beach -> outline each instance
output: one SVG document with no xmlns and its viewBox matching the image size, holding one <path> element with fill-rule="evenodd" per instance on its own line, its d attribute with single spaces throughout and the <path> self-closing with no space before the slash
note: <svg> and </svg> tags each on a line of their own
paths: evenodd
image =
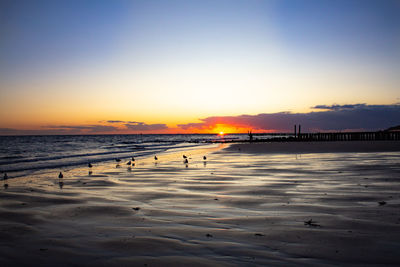
<svg viewBox="0 0 400 267">
<path fill-rule="evenodd" d="M 400 264 L 400 141 L 376 141 L 371 142 L 292 142 L 220 144 L 160 154 L 156 162 L 152 155 L 137 159 L 134 166 L 126 166 L 127 158 L 117 166 L 113 163 L 94 164 L 91 169 L 85 166 L 63 170 L 63 178 L 59 180 L 57 170 L 2 181 L 0 193 L 0 266 L 226 266 L 362 266 L 375 265 L 396 266 Z M 183 153 L 188 157 L 188 163 L 184 164 Z"/>
</svg>

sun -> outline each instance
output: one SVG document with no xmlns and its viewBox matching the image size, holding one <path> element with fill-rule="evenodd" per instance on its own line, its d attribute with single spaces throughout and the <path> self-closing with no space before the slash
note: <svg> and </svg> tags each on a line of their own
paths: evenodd
<svg viewBox="0 0 400 267">
<path fill-rule="evenodd" d="M 219 133 L 220 136 L 223 136 L 224 134 L 223 130 L 222 132 L 221 130 Z"/>
</svg>

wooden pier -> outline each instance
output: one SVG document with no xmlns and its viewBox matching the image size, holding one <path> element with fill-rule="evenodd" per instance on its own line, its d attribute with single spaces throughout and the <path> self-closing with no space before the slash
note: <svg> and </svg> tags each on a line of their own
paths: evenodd
<svg viewBox="0 0 400 267">
<path fill-rule="evenodd" d="M 295 140 L 302 141 L 367 141 L 390 140 L 400 140 L 400 132 L 377 131 L 379 132 L 346 132 L 342 133 L 338 132 L 332 133 L 333 132 L 327 133 L 301 133 L 293 136 Z"/>
<path fill-rule="evenodd" d="M 368 141 L 391 140 L 400 140 L 400 131 L 379 131 L 375 132 L 335 132 L 313 133 L 278 133 L 258 134 L 254 134 L 253 133 L 254 137 L 253 141 L 259 142 L 272 141 Z M 270 136 L 266 139 L 265 136 Z"/>
</svg>

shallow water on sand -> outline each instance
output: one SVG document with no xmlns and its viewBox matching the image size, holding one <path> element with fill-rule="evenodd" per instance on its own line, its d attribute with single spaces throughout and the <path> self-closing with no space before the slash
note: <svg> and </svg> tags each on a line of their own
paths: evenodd
<svg viewBox="0 0 400 267">
<path fill-rule="evenodd" d="M 8 180 L 8 188 L 0 191 L 0 262 L 4 266 L 11 264 L 84 265 L 132 265 L 137 266 L 194 265 L 205 266 L 228 265 L 243 266 L 266 265 L 364 265 L 372 264 L 399 265 L 400 231 L 400 154 L 395 152 L 387 153 L 352 153 L 294 154 L 277 155 L 236 153 L 212 148 L 184 152 L 189 158 L 189 164 L 183 164 L 182 152 L 159 156 L 157 163 L 151 158 L 139 160 L 129 171 L 127 165 L 106 164 L 94 167 L 90 176 L 86 168 L 75 169 L 65 173 L 63 179 L 57 179 L 57 172 Z M 206 162 L 201 158 L 207 154 Z"/>
</svg>

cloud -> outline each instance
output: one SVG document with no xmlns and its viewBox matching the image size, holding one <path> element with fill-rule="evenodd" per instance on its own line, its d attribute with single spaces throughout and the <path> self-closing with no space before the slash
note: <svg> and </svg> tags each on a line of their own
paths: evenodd
<svg viewBox="0 0 400 267">
<path fill-rule="evenodd" d="M 204 121 L 204 122 L 200 123 L 195 123 L 179 124 L 177 125 L 178 127 L 185 130 L 194 129 L 203 129 L 208 128 L 208 127 L 210 124 L 205 123 L 205 120 L 208 120 L 206 119 L 200 119 Z"/>
<path fill-rule="evenodd" d="M 109 133 L 118 131 L 118 128 L 112 126 L 98 125 L 85 125 L 81 126 L 61 125 L 49 125 L 47 126 L 42 126 L 41 129 L 24 129 L 4 128 L 0 128 L 0 134 L 3 135 L 48 135 L 55 134 L 53 135 L 62 134 L 94 134 Z"/>
<path fill-rule="evenodd" d="M 126 121 L 116 120 L 108 120 L 104 122 L 111 123 L 123 123 Z M 101 121 L 99 122 L 103 122 L 105 121 Z"/>
<path fill-rule="evenodd" d="M 112 120 L 104 121 L 103 119 L 103 123 L 123 123 L 125 124 L 116 126 L 112 125 L 105 125 L 101 124 L 87 125 L 49 125 L 43 126 L 39 129 L 24 129 L 4 128 L 0 128 L 0 135 L 48 135 L 55 134 L 53 135 L 62 134 L 100 134 L 121 133 L 144 132 L 146 131 L 155 132 L 169 129 L 166 124 L 147 124 L 143 122 L 130 121 Z"/>
<path fill-rule="evenodd" d="M 295 124 L 301 124 L 303 131 L 325 131 L 368 130 L 379 130 L 386 129 L 392 126 L 400 124 L 400 105 L 396 104 L 392 105 L 377 105 L 355 104 L 353 105 L 317 105 L 315 109 L 324 109 L 325 111 L 312 112 L 306 113 L 293 113 L 287 112 L 273 113 L 269 113 L 254 115 L 226 116 L 215 116 L 201 119 L 202 123 L 191 123 L 177 125 L 182 129 L 186 130 L 203 129 L 212 129 L 215 125 L 220 124 L 230 125 L 236 127 L 267 131 L 270 130 L 287 132 L 292 131 Z"/>
<path fill-rule="evenodd" d="M 65 125 L 53 125 L 49 126 L 44 126 L 43 128 L 51 129 L 64 130 L 69 132 L 88 133 L 96 133 L 111 132 L 116 131 L 119 129 L 117 127 L 104 125 L 86 125 L 80 126 L 82 125 L 77 126 Z"/>
<path fill-rule="evenodd" d="M 137 131 L 153 131 L 164 130 L 168 129 L 167 125 L 165 124 L 146 124 L 142 122 L 129 122 L 131 123 L 126 123 L 125 125 L 127 129 Z"/>
<path fill-rule="evenodd" d="M 131 123 L 135 124 L 136 123 L 140 123 L 142 122 L 130 121 L 114 120 L 103 120 L 98 122 L 102 123 L 106 122 L 107 123 Z"/>
<path fill-rule="evenodd" d="M 331 110 L 337 110 L 352 109 L 363 108 L 368 106 L 364 103 L 362 104 L 354 104 L 336 105 L 338 104 L 330 105 L 317 105 L 313 107 L 310 108 L 314 109 L 318 109 Z"/>
</svg>

